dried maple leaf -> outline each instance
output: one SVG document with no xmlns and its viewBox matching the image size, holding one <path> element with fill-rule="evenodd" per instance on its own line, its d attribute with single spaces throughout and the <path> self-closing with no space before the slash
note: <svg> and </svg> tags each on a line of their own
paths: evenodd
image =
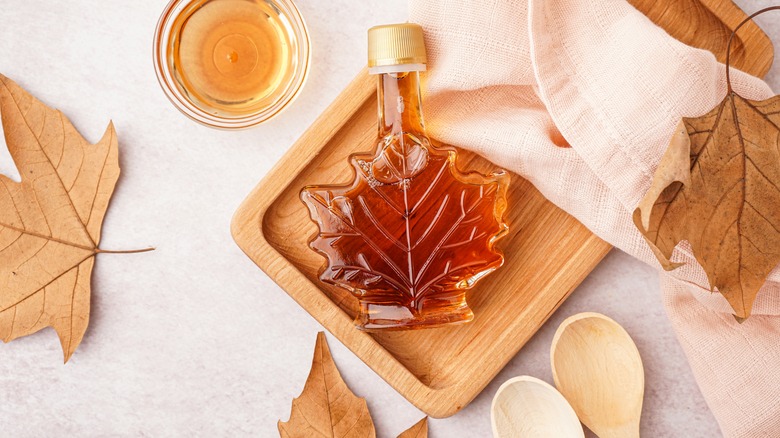
<svg viewBox="0 0 780 438">
<path fill-rule="evenodd" d="M 318 332 L 314 355 L 310 372 L 301 395 L 293 400 L 290 418 L 287 422 L 278 421 L 278 428 L 282 438 L 303 438 L 318 437 L 341 438 L 374 438 L 376 434 L 372 419 L 365 400 L 351 392 L 342 378 L 332 358 L 324 332 Z M 398 438 L 426 438 L 428 429 L 426 417 L 401 434 Z"/>
<path fill-rule="evenodd" d="M 342 186 L 308 186 L 301 193 L 302 200 L 307 204 L 312 219 L 317 222 L 319 231 L 310 242 L 310 246 L 328 259 L 328 265 L 320 272 L 320 280 L 350 290 L 364 300 L 407 307 L 412 314 L 423 313 L 428 302 L 434 307 L 460 293 L 503 264 L 503 256 L 494 246 L 495 242 L 507 232 L 507 227 L 502 218 L 506 205 L 505 194 L 509 175 L 501 173 L 486 177 L 476 173 L 461 174 L 456 168 L 454 150 L 419 144 L 410 134 L 388 147 L 380 143 L 378 155 L 360 154 L 351 157 L 351 163 L 355 170 L 355 178 L 351 184 Z"/>
<path fill-rule="evenodd" d="M 58 333 L 66 363 L 80 343 L 88 324 L 90 305 L 90 280 L 96 254 L 104 251 L 98 248 L 102 222 L 119 173 L 117 142 L 114 126 L 110 123 L 102 140 L 94 145 L 88 144 L 61 113 L 48 107 L 27 93 L 11 80 L 0 74 L 0 111 L 7 145 L 22 178 L 21 183 L 16 183 L 0 174 L 0 339 L 6 342 L 51 326 Z"/>
<path fill-rule="evenodd" d="M 735 317 L 740 322 L 749 317 L 757 294 L 768 276 L 780 261 L 780 185 L 780 95 L 761 101 L 748 100 L 733 92 L 730 79 L 730 46 L 738 30 L 756 16 L 772 10 L 780 10 L 780 5 L 760 10 L 743 20 L 734 30 L 727 44 L 726 71 L 727 94 L 723 101 L 705 116 L 681 120 L 655 175 L 650 189 L 634 213 L 634 222 L 665 269 L 670 270 L 679 266 L 670 260 L 674 247 L 682 240 L 688 240 L 696 258 L 707 274 L 712 292 L 716 289 L 725 297 L 735 312 Z"/>
<path fill-rule="evenodd" d="M 425 417 L 409 429 L 402 433 L 398 438 L 428 438 L 428 426 L 427 417 Z"/>
<path fill-rule="evenodd" d="M 670 261 L 674 247 L 682 240 L 688 241 L 698 262 L 704 267 L 712 289 L 716 288 L 729 302 L 739 321 L 749 317 L 756 295 L 770 273 L 780 261 L 780 95 L 764 101 L 750 101 L 730 90 L 723 102 L 707 114 L 699 118 L 683 119 L 664 156 L 654 177 L 651 188 L 634 213 L 634 221 L 667 271 L 678 266 Z"/>
<path fill-rule="evenodd" d="M 371 438 L 376 436 L 374 426 L 365 399 L 355 396 L 349 389 L 339 373 L 330 353 L 324 333 L 320 332 L 317 337 L 311 370 L 301 395 L 293 400 L 290 418 L 287 422 L 278 421 L 278 428 L 282 438 L 330 437 L 334 438 L 351 437 L 360 437 Z"/>
</svg>

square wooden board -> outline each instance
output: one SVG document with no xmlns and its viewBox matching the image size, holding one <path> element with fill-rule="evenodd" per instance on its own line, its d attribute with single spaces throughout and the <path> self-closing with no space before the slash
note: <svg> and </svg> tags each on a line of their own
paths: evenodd
<svg viewBox="0 0 780 438">
<path fill-rule="evenodd" d="M 307 184 L 345 183 L 351 173 L 346 158 L 353 152 L 373 150 L 376 137 L 376 83 L 364 70 L 287 153 L 244 202 L 235 215 L 232 226 L 233 237 L 246 254 L 326 328 L 408 400 L 433 418 L 453 415 L 474 399 L 530 338 L 610 250 L 610 246 L 589 231 L 575 219 L 546 200 L 529 182 L 514 174 L 510 187 L 508 219 L 511 233 L 499 243 L 506 256 L 505 266 L 478 283 L 467 298 L 477 317 L 472 324 L 444 328 L 406 332 L 365 333 L 352 326 L 357 300 L 342 289 L 321 283 L 316 276 L 325 260 L 307 246 L 308 239 L 316 230 L 299 198 L 299 190 Z M 725 55 L 725 39 L 746 15 L 728 0 L 633 0 L 633 4 L 669 32 L 687 43 L 712 50 L 721 60 Z M 737 67 L 762 77 L 772 64 L 773 47 L 765 34 L 751 22 L 740 31 L 733 58 Z M 478 156 L 463 152 L 458 162 L 459 168 L 488 171 L 497 167 Z"/>
</svg>

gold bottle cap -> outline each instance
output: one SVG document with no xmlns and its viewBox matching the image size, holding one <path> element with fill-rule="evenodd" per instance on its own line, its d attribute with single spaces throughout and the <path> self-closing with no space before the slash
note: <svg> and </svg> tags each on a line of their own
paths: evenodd
<svg viewBox="0 0 780 438">
<path fill-rule="evenodd" d="M 413 64 L 424 65 L 427 61 L 422 26 L 412 23 L 382 25 L 373 27 L 368 30 L 368 64 L 369 68 L 388 66 Z"/>
</svg>

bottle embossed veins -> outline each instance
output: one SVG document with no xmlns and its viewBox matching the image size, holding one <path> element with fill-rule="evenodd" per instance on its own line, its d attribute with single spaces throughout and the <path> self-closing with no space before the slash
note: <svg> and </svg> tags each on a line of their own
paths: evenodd
<svg viewBox="0 0 780 438">
<path fill-rule="evenodd" d="M 355 173 L 354 181 L 345 185 L 307 186 L 300 193 L 318 230 L 309 245 L 328 260 L 320 271 L 320 280 L 350 290 L 361 303 L 356 325 L 368 330 L 420 328 L 471 321 L 474 316 L 466 301 L 466 293 L 478 280 L 503 265 L 503 255 L 493 246 L 509 230 L 503 218 L 507 206 L 506 197 L 509 175 L 501 170 L 487 176 L 474 172 L 463 173 L 456 168 L 457 153 L 454 148 L 436 145 L 427 137 L 422 117 L 419 72 L 425 70 L 426 57 L 421 26 L 410 23 L 375 27 L 369 30 L 369 72 L 378 76 L 379 137 L 374 152 L 353 154 L 349 159 Z"/>
</svg>

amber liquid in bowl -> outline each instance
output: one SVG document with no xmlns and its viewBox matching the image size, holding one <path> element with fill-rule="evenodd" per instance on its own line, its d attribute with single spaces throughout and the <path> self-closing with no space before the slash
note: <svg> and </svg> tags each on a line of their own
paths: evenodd
<svg viewBox="0 0 780 438">
<path fill-rule="evenodd" d="M 268 113 L 268 118 L 280 110 L 296 95 L 303 82 L 308 64 L 308 42 L 303 23 L 291 2 L 280 2 L 272 0 L 194 0 L 181 7 L 166 25 L 163 55 L 169 86 L 174 86 L 185 107 L 194 107 L 191 111 L 204 113 L 207 119 L 211 117 L 233 119 Z M 181 108 L 182 104 L 174 102 Z"/>
</svg>

